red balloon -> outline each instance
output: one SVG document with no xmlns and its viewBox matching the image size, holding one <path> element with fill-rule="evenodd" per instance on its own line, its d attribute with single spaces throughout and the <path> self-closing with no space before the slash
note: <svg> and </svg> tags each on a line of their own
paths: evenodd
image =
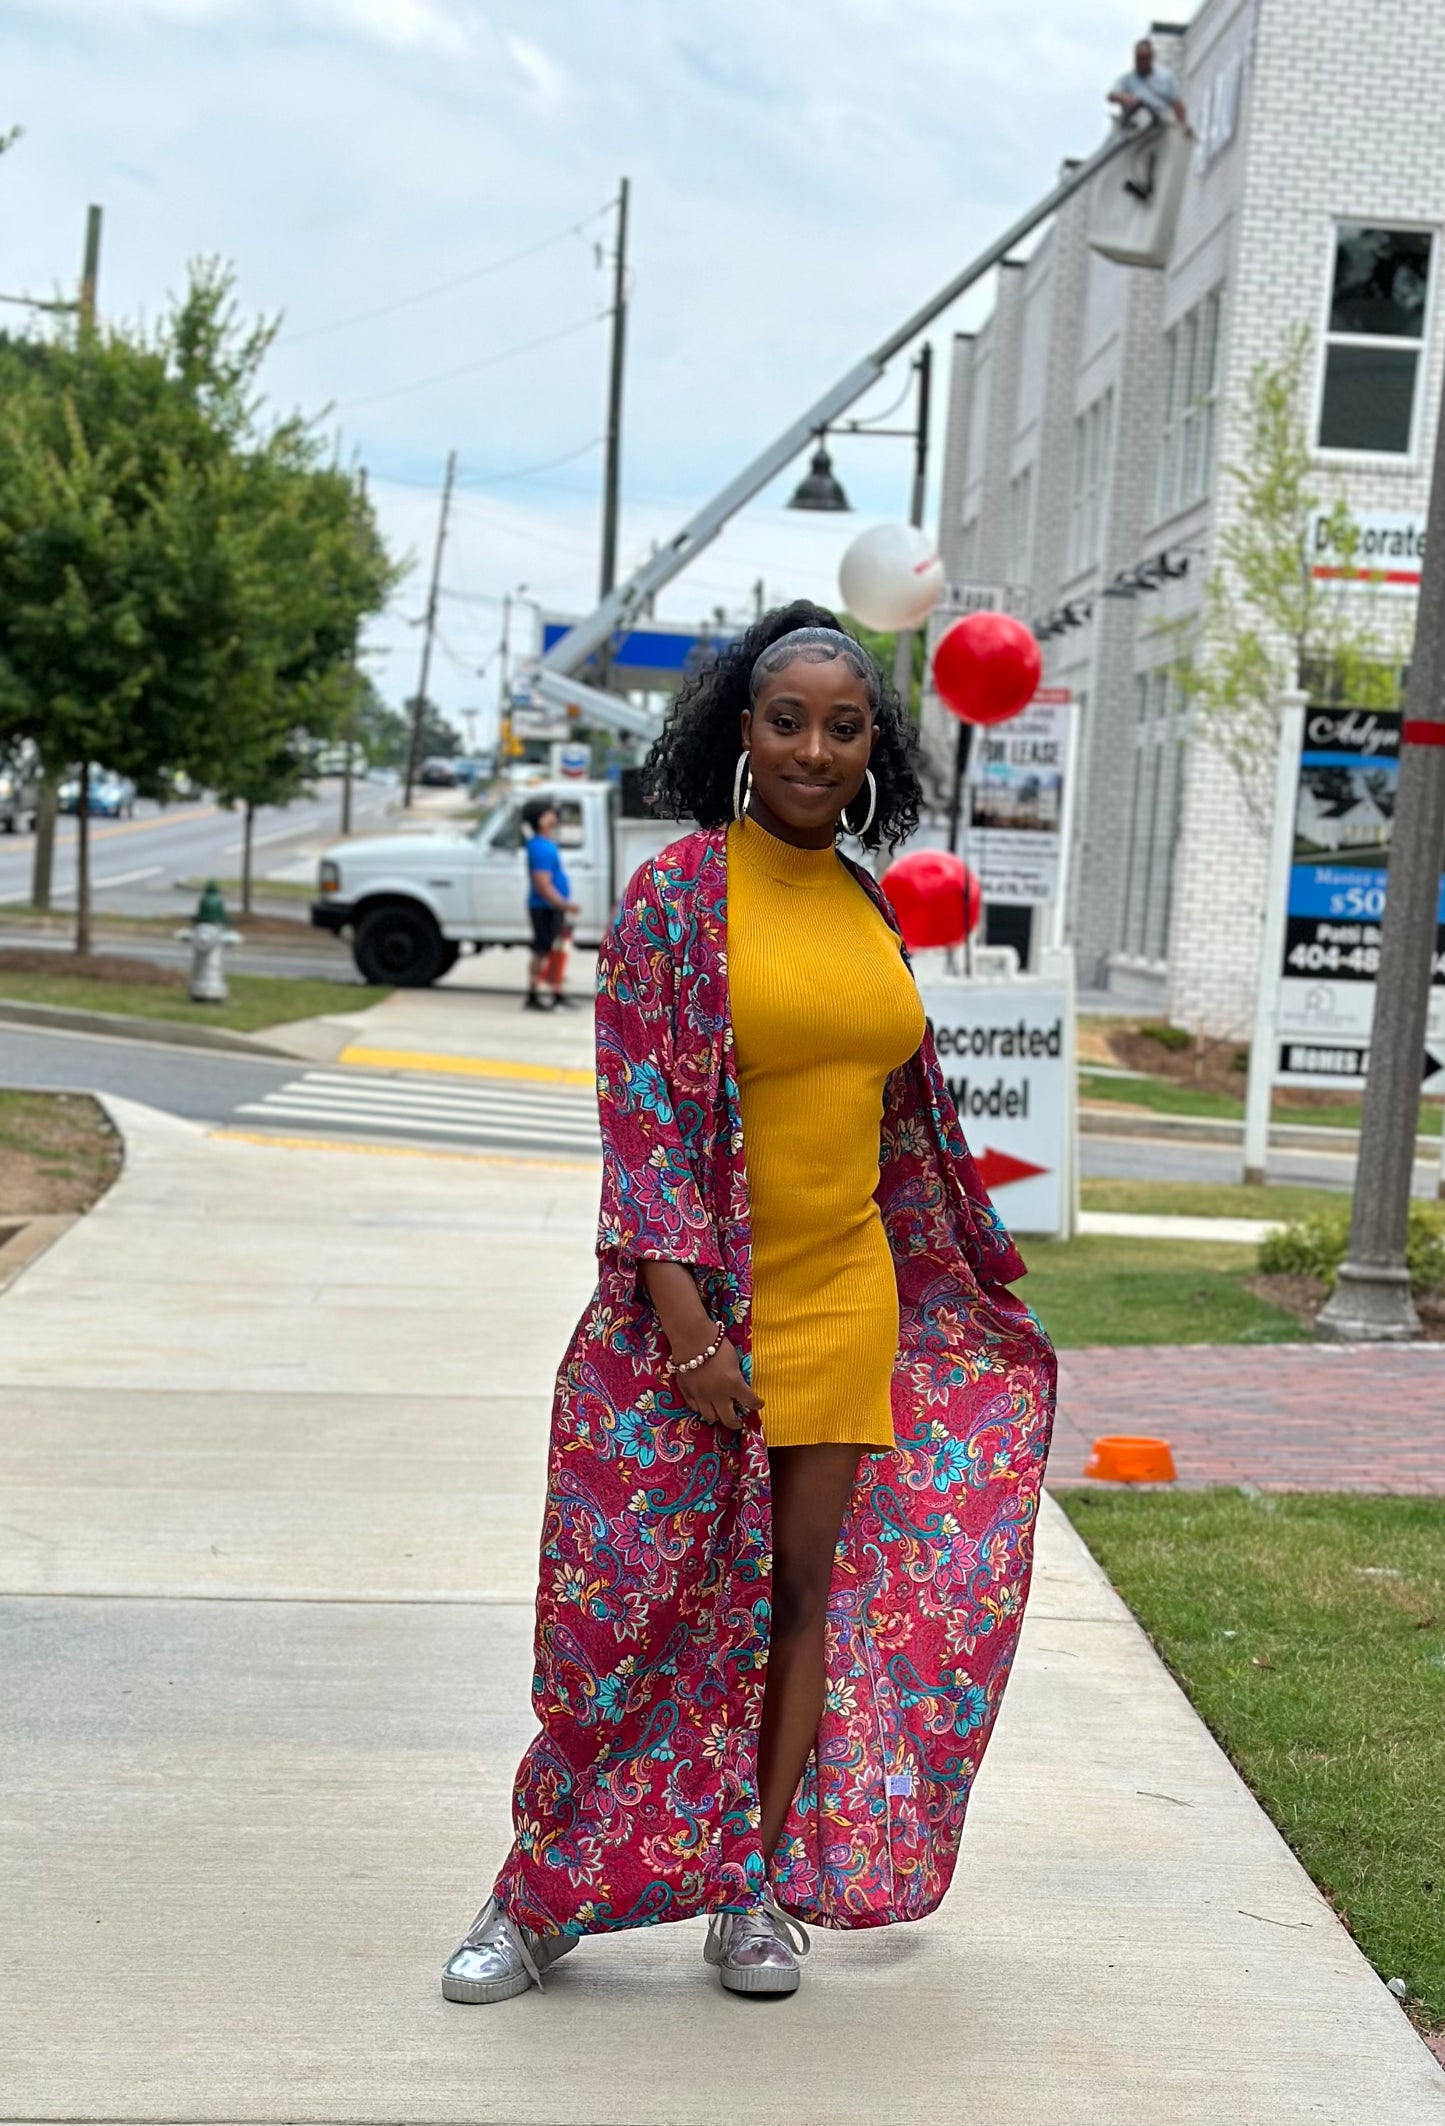
<svg viewBox="0 0 1445 2126">
<path fill-rule="evenodd" d="M 938 696 L 959 720 L 978 725 L 994 725 L 1017 715 L 1035 697 L 1042 671 L 1041 649 L 1030 629 L 1014 616 L 996 612 L 977 612 L 959 619 L 941 637 L 934 652 L 933 675 Z"/>
<path fill-rule="evenodd" d="M 915 950 L 959 945 L 977 929 L 982 910 L 982 892 L 978 876 L 957 856 L 941 850 L 921 849 L 901 857 L 888 868 L 879 881 L 896 915 L 907 946 Z"/>
</svg>

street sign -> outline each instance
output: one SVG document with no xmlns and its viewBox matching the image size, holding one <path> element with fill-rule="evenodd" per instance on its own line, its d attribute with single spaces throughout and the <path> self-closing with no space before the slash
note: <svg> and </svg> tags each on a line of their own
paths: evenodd
<svg viewBox="0 0 1445 2126">
<path fill-rule="evenodd" d="M 1294 782 L 1293 815 L 1276 823 L 1276 831 L 1292 840 L 1274 1029 L 1280 1045 L 1277 1075 L 1289 1083 L 1352 1088 L 1363 1086 L 1374 1012 L 1376 975 L 1398 780 L 1401 716 L 1399 712 L 1308 706 Z M 1433 1053 L 1445 1052 L 1445 886 L 1442 881 L 1428 1038 Z M 1425 1089 L 1445 1091 L 1445 1074 L 1425 1073 Z"/>
<path fill-rule="evenodd" d="M 1290 1041 L 1280 1046 L 1277 1077 L 1297 1083 L 1334 1086 L 1362 1084 L 1367 1074 L 1369 1059 L 1369 1046 L 1333 1046 Z M 1421 1093 L 1445 1093 L 1445 1058 L 1427 1049 L 1422 1060 Z"/>
<path fill-rule="evenodd" d="M 979 875 L 986 903 L 1015 905 L 1046 904 L 1058 899 L 1072 700 L 1067 687 L 1043 687 L 1020 714 L 1006 723 L 975 730 L 968 764 L 962 854 Z"/>
<path fill-rule="evenodd" d="M 1310 573 L 1315 580 L 1357 584 L 1394 594 L 1417 595 L 1426 544 L 1426 521 L 1423 514 L 1387 511 L 1359 511 L 1350 519 L 1357 538 L 1348 562 L 1334 539 L 1331 516 L 1318 510 L 1312 518 L 1310 530 Z"/>
<path fill-rule="evenodd" d="M 1021 1233 L 1067 1237 L 1074 1225 L 1076 1078 L 1071 954 L 1049 952 L 1043 976 L 974 981 L 920 970 L 921 996 L 932 1027 L 941 1066 L 973 1157 L 1006 1225 Z"/>
</svg>

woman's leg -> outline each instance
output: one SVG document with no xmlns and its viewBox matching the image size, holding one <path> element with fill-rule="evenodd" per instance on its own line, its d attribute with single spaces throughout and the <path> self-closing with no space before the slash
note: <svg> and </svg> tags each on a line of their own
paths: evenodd
<svg viewBox="0 0 1445 2126">
<path fill-rule="evenodd" d="M 760 1835 L 764 1859 L 770 1862 L 816 1737 L 824 1702 L 826 1657 L 825 1627 L 835 1550 L 853 1490 L 861 1448 L 847 1443 L 771 1449 L 773 1600 L 768 1666 L 759 1744 Z"/>
</svg>

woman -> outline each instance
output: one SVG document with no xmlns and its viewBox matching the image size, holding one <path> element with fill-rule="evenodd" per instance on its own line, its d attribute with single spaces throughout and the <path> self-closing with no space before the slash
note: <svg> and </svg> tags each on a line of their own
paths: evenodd
<svg viewBox="0 0 1445 2126">
<path fill-rule="evenodd" d="M 949 1886 L 969 1790 L 997 1710 L 1021 1623 L 1054 1390 L 1053 1354 L 1033 1315 L 1006 1288 L 1023 1270 L 965 1150 L 886 901 L 834 848 L 844 829 L 873 849 L 916 824 L 919 797 L 907 722 L 871 660 L 827 612 L 803 603 L 769 614 L 682 690 L 648 766 L 662 808 L 703 823 L 634 878 L 600 960 L 597 1020 L 598 1089 L 604 1148 L 599 1285 L 563 1361 L 555 1400 L 539 1594 L 534 1705 L 543 1726 L 517 1776 L 514 1843 L 489 1901 L 443 1974 L 446 1997 L 481 2003 L 521 1992 L 584 1934 L 709 1913 L 706 1956 L 733 1992 L 791 1993 L 807 1939 L 794 1917 L 857 1928 L 924 1916 Z"/>
</svg>

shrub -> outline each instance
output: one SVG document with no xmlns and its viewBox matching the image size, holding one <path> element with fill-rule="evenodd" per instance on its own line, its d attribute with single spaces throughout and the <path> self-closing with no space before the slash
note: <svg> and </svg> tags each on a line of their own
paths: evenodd
<svg viewBox="0 0 1445 2126">
<path fill-rule="evenodd" d="M 1193 1046 L 1193 1036 L 1186 1030 L 1161 1021 L 1140 1024 L 1138 1031 L 1141 1036 L 1154 1041 L 1167 1050 L 1173 1052 L 1181 1052 Z"/>
<path fill-rule="evenodd" d="M 1337 1212 L 1323 1213 L 1287 1225 L 1264 1239 L 1259 1248 L 1258 1267 L 1262 1273 L 1315 1276 L 1332 1289 L 1348 1248 L 1351 1215 L 1346 1207 Z M 1420 1201 L 1411 1205 L 1405 1254 L 1413 1292 L 1418 1295 L 1445 1288 L 1445 1213 Z"/>
</svg>

